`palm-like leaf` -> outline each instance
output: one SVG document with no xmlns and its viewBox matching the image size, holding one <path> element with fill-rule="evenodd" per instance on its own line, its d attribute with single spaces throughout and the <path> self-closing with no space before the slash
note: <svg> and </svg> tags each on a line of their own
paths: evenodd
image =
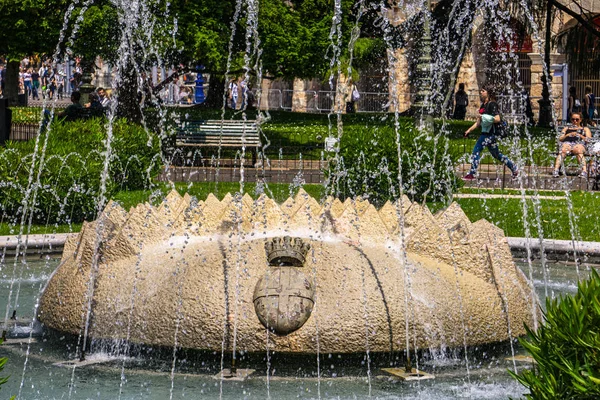
<svg viewBox="0 0 600 400">
<path fill-rule="evenodd" d="M 600 291 L 600 275 L 593 269 L 590 279 L 579 283 L 577 295 L 563 296 L 559 299 L 547 299 L 544 317 L 545 323 L 535 332 L 526 327 L 527 336 L 519 341 L 536 362 L 532 370 L 525 370 L 518 374 L 510 373 L 515 379 L 531 391 L 525 398 L 532 399 L 600 399 L 600 309 L 599 305 Z"/>
</svg>

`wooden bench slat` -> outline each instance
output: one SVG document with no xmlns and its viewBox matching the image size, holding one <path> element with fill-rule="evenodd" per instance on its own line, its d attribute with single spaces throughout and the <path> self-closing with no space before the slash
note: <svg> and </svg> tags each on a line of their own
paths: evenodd
<svg viewBox="0 0 600 400">
<path fill-rule="evenodd" d="M 181 147 L 221 147 L 254 148 L 253 153 L 257 151 L 257 148 L 261 145 L 259 133 L 256 121 L 236 121 L 228 120 L 224 121 L 216 120 L 207 120 L 203 121 L 184 121 L 177 131 L 176 140 L 175 145 Z"/>
<path fill-rule="evenodd" d="M 198 146 L 198 144 L 194 143 L 177 143 L 178 148 L 179 147 L 196 147 L 196 148 L 201 147 L 203 146 Z M 242 147 L 239 143 L 231 144 L 224 143 L 220 145 L 222 146 L 220 147 L 231 147 L 242 148 L 243 146 Z M 259 145 L 260 144 L 256 144 L 256 146 L 251 146 L 249 145 L 244 147 L 250 148 L 248 147 L 258 147 Z M 219 147 L 218 143 L 210 146 L 211 147 Z"/>
</svg>

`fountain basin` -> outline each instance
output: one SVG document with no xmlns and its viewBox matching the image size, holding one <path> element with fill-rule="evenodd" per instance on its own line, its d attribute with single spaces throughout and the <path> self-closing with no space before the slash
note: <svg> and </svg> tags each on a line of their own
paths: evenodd
<svg viewBox="0 0 600 400">
<path fill-rule="evenodd" d="M 111 202 L 97 221 L 85 225 L 80 235 L 67 240 L 61 263 L 50 279 L 41 299 L 38 317 L 47 327 L 77 335 L 83 333 L 87 324 L 90 338 L 118 339 L 136 343 L 219 351 L 231 348 L 234 342 L 238 351 L 315 353 L 393 352 L 405 349 L 407 341 L 412 348 L 457 347 L 502 341 L 524 334 L 523 323 L 532 325 L 538 302 L 530 284 L 514 263 L 503 233 L 485 220 L 471 224 L 456 203 L 435 217 L 425 208 L 405 198 L 376 210 L 369 202 L 328 199 L 322 205 L 302 192 L 280 205 L 267 198 L 233 197 L 228 195 L 221 201 L 211 196 L 202 202 L 172 192 L 161 206 L 141 205 L 127 212 Z M 314 288 L 314 304 L 305 323 L 291 333 L 277 334 L 263 325 L 255 312 L 256 283 L 274 276 L 264 246 L 270 239 L 285 236 L 300 238 L 311 247 L 302 266 L 295 266 Z"/>
</svg>

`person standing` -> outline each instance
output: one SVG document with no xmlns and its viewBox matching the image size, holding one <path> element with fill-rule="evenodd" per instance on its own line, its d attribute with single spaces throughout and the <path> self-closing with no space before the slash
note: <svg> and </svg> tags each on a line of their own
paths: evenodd
<svg viewBox="0 0 600 400">
<path fill-rule="evenodd" d="M 57 82 L 56 75 L 55 71 L 53 71 L 50 76 L 49 79 L 48 94 L 49 92 L 49 99 L 53 99 L 54 97 L 55 92 L 57 88 Z"/>
<path fill-rule="evenodd" d="M 596 123 L 594 121 L 594 117 L 596 109 L 595 106 L 595 96 L 592 92 L 592 88 L 591 85 L 586 85 L 585 90 L 583 109 L 583 113 L 584 123 L 585 126 L 596 126 Z"/>
<path fill-rule="evenodd" d="M 59 70 L 57 74 L 54 76 L 56 76 L 57 86 L 57 96 L 58 100 L 63 98 L 64 88 L 64 79 L 65 77 L 63 73 Z"/>
<path fill-rule="evenodd" d="M 358 89 L 351 79 L 349 82 L 349 92 L 347 96 L 348 100 L 347 102 L 346 100 L 346 113 L 356 113 L 357 109 L 356 103 L 357 103 L 360 98 L 360 93 Z"/>
<path fill-rule="evenodd" d="M 500 152 L 495 134 L 496 125 L 501 122 L 499 107 L 496 101 L 496 97 L 495 93 L 491 87 L 486 86 L 480 89 L 480 97 L 482 102 L 477 120 L 464 134 L 465 138 L 471 132 L 481 126 L 482 132 L 473 149 L 471 159 L 471 167 L 469 173 L 462 179 L 468 181 L 476 179 L 476 176 L 483 148 L 487 147 L 493 157 L 505 164 L 511 170 L 513 179 L 517 178 L 519 174 L 518 166 L 512 162 L 509 158 Z"/>
<path fill-rule="evenodd" d="M 569 90 L 568 104 L 568 108 L 567 121 L 571 121 L 571 115 L 574 113 L 580 113 L 581 111 L 581 103 L 579 99 L 577 97 L 577 91 L 575 87 L 571 86 Z"/>
<path fill-rule="evenodd" d="M 229 96 L 231 107 L 233 110 L 237 110 L 238 90 L 238 86 L 237 82 L 235 78 L 233 78 L 230 82 L 228 87 L 229 91 Z"/>
<path fill-rule="evenodd" d="M 32 99 L 37 100 L 39 100 L 39 96 L 38 94 L 40 86 L 40 77 L 38 71 L 34 68 L 31 73 L 32 89 Z"/>
<path fill-rule="evenodd" d="M 455 94 L 455 107 L 453 115 L 453 119 L 458 120 L 465 120 L 466 112 L 468 104 L 468 96 L 465 90 L 465 84 L 460 82 L 458 90 Z"/>
<path fill-rule="evenodd" d="M 241 105 L 240 109 L 245 111 L 247 104 L 248 90 L 248 86 L 245 78 L 240 84 L 241 88 L 242 99 L 241 100 Z"/>
<path fill-rule="evenodd" d="M 23 71 L 23 84 L 26 96 L 30 96 L 32 93 L 32 82 L 31 69 L 28 69 Z"/>
<path fill-rule="evenodd" d="M 2 66 L 0 66 L 0 98 L 4 96 L 5 84 L 5 68 L 2 64 Z"/>
</svg>

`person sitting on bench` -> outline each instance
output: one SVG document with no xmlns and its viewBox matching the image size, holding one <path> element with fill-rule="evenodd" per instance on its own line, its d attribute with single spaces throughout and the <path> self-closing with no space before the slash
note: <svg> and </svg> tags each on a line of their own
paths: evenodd
<svg viewBox="0 0 600 400">
<path fill-rule="evenodd" d="M 560 146 L 559 153 L 556 159 L 553 174 L 554 177 L 558 177 L 560 172 L 560 168 L 565 157 L 570 154 L 576 155 L 582 171 L 580 176 L 586 178 L 587 176 L 587 168 L 584 154 L 586 149 L 585 148 L 586 143 L 592 136 L 589 128 L 581 126 L 582 118 L 580 113 L 575 112 L 571 114 L 571 120 L 572 124 L 564 127 L 558 139 L 561 144 Z"/>
<path fill-rule="evenodd" d="M 81 93 L 76 91 L 71 94 L 70 100 L 71 99 L 72 104 L 66 107 L 66 109 L 58 114 L 58 118 L 65 118 L 65 121 L 73 121 L 77 119 L 80 111 L 83 107 L 79 102 L 81 98 Z"/>
</svg>

